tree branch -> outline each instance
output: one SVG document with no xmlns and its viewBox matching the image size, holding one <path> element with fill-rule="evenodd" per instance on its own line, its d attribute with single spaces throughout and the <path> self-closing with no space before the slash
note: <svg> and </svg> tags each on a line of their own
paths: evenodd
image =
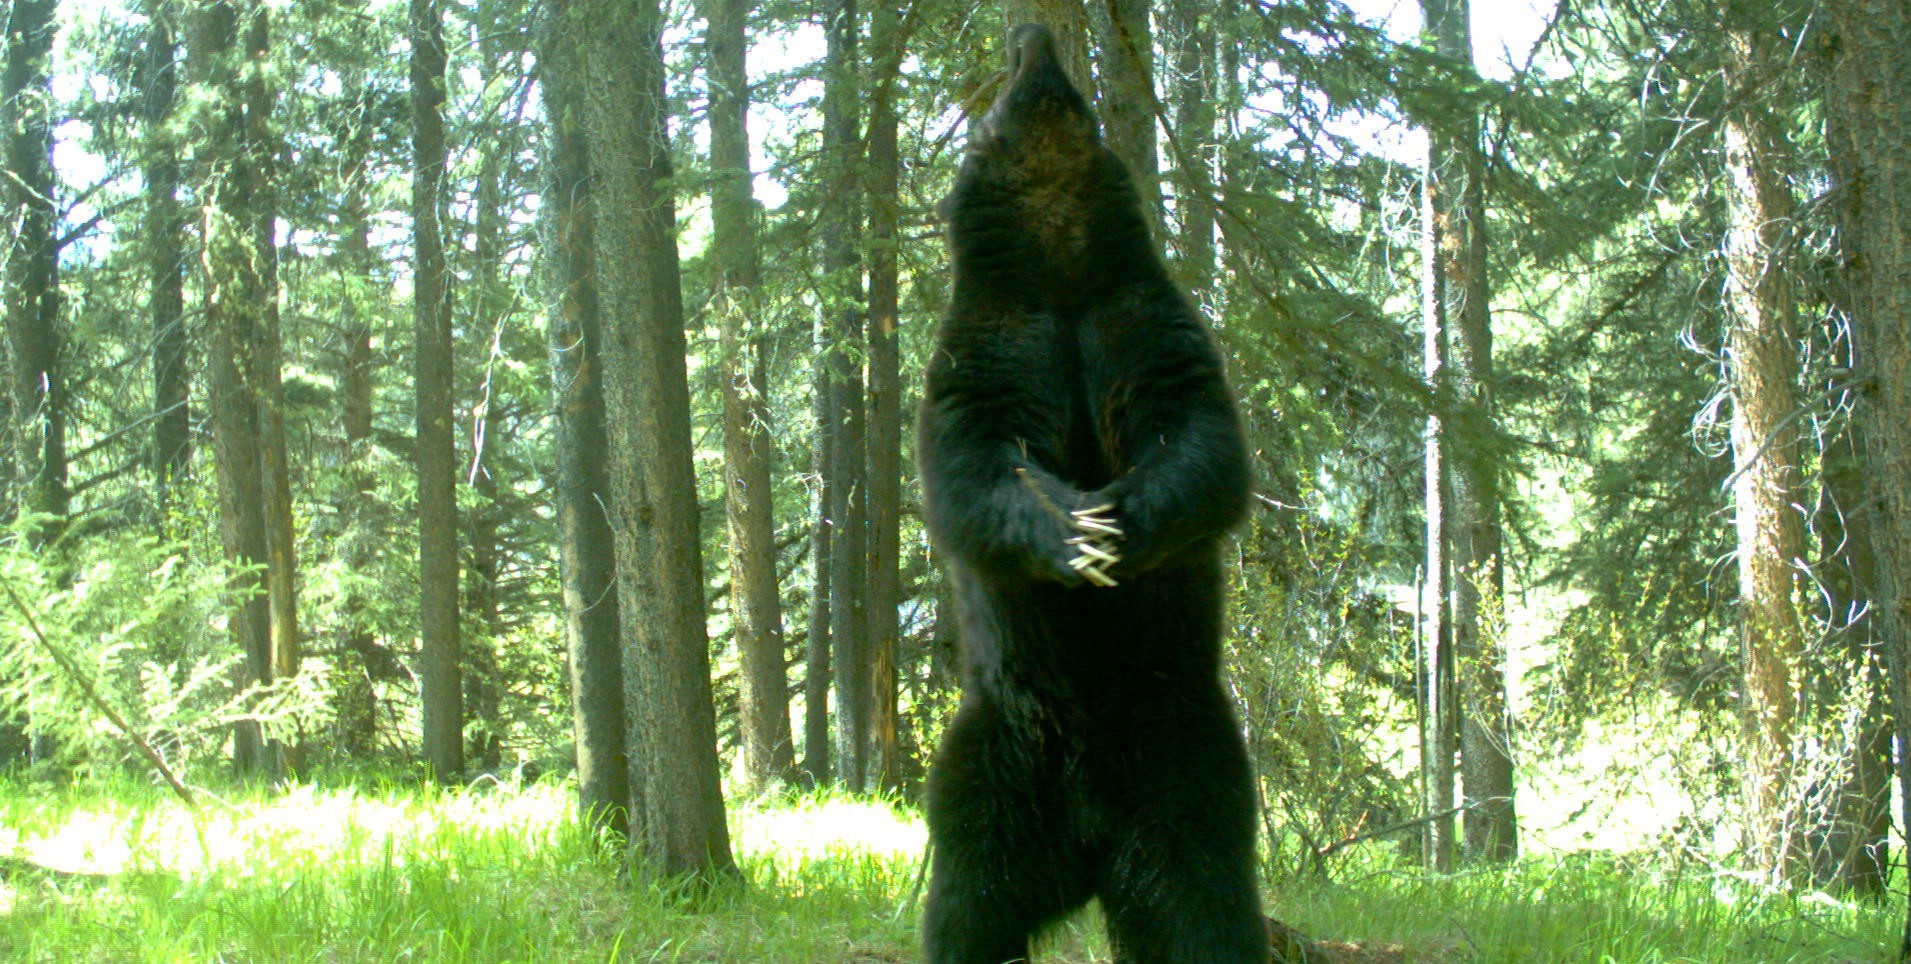
<svg viewBox="0 0 1911 964">
<path fill-rule="evenodd" d="M 42 631 L 30 607 L 17 593 L 10 578 L 0 577 L 0 587 L 22 617 L 31 635 L 52 658 L 69 680 L 147 759 L 188 807 L 197 810 L 196 801 L 191 791 L 172 770 L 155 748 L 128 723 L 125 719 L 101 694 L 71 656 L 53 643 Z"/>
</svg>

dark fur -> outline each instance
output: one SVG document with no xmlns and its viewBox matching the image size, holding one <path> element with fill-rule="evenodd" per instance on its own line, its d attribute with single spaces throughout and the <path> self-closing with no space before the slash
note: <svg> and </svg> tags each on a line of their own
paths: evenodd
<svg viewBox="0 0 1911 964">
<path fill-rule="evenodd" d="M 919 433 L 929 532 L 955 580 L 966 691 L 930 774 L 928 812 L 935 861 L 924 929 L 927 964 L 997 964 L 1024 958 L 1035 931 L 1096 896 L 1106 910 L 1118 961 L 1128 964 L 1259 964 L 1269 959 L 1253 859 L 1255 797 L 1243 743 L 1220 673 L 1223 538 L 1244 513 L 1250 484 L 1247 454 L 1220 357 L 1199 314 L 1170 280 L 1151 243 L 1138 196 L 1120 162 L 1100 142 L 1096 121 L 1060 69 L 1046 31 L 1024 26 L 1011 38 L 1010 77 L 997 105 L 972 127 L 967 156 L 946 207 L 955 273 L 953 300 L 928 371 Z M 1120 529 L 1112 589 L 1085 585 L 1070 565 L 1068 510 L 1112 502 Z"/>
</svg>

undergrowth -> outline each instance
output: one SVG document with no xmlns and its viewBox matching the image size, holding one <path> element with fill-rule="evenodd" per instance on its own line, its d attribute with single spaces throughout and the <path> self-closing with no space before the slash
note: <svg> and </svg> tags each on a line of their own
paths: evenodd
<svg viewBox="0 0 1911 964">
<path fill-rule="evenodd" d="M 0 782 L 0 959 L 11 961 L 355 961 L 914 962 L 923 833 L 918 815 L 899 803 L 823 795 L 768 797 L 734 804 L 732 826 L 745 884 L 692 893 L 630 883 L 620 875 L 616 849 L 589 838 L 573 815 L 573 788 L 555 781 L 522 785 L 487 782 L 452 791 L 391 783 L 236 790 L 193 811 L 151 786 L 92 782 L 69 787 Z M 1562 856 L 1444 878 L 1387 866 L 1351 867 L 1334 882 L 1288 882 L 1269 889 L 1270 913 L 1307 934 L 1359 945 L 1346 951 L 1361 960 L 1642 962 L 1875 961 L 1897 932 L 1901 893 L 1884 906 L 1822 897 L 1765 898 L 1734 882 L 1657 874 L 1649 862 Z M 1087 918 L 1051 935 L 1037 962 L 1107 961 L 1097 925 Z"/>
</svg>

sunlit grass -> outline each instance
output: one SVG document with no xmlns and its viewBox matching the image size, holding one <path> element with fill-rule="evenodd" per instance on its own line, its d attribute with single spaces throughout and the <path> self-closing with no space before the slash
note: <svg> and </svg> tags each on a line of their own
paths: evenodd
<svg viewBox="0 0 1911 964">
<path fill-rule="evenodd" d="M 1603 962 L 1717 962 L 1721 964 L 1764 962 L 1875 962 L 1887 960 L 1903 922 L 1904 894 L 1900 891 L 1884 903 L 1834 900 L 1821 894 L 1792 897 L 1759 893 L 1736 878 L 1681 877 L 1661 873 L 1649 864 L 1588 854 L 1530 860 L 1510 868 L 1473 870 L 1441 878 L 1414 871 L 1378 871 L 1338 883 L 1288 884 L 1274 897 L 1276 914 L 1303 932 L 1424 949 L 1436 960 Z"/>
<path fill-rule="evenodd" d="M 883 802 L 809 797 L 744 804 L 733 815 L 737 853 L 749 885 L 696 897 L 631 886 L 619 879 L 617 857 L 589 840 L 574 817 L 573 788 L 553 781 L 529 786 L 481 785 L 463 792 L 399 786 L 373 790 L 300 786 L 276 793 L 246 791 L 194 811 L 150 788 L 130 785 L 57 791 L 28 786 L 0 786 L 0 858 L 10 858 L 0 879 L 0 954 L 11 960 L 492 960 L 789 961 L 889 960 L 913 945 L 914 913 L 907 902 L 918 871 L 924 832 L 912 814 Z"/>
<path fill-rule="evenodd" d="M 194 813 L 159 790 L 133 784 L 69 787 L 0 783 L 0 959 L 27 961 L 565 961 L 902 962 L 915 960 L 923 831 L 919 816 L 905 804 L 821 795 L 774 796 L 735 802 L 731 822 L 746 886 L 696 895 L 632 885 L 619 877 L 617 857 L 589 839 L 573 816 L 573 789 L 563 782 L 483 785 L 456 792 L 387 784 L 236 791 Z M 1306 933 L 1376 947 L 1400 944 L 1408 961 L 1879 961 L 1899 922 L 1897 899 L 1884 907 L 1812 897 L 1797 900 L 1760 897 L 1736 881 L 1671 877 L 1646 864 L 1612 859 L 1554 858 L 1440 879 L 1392 867 L 1377 853 L 1372 867 L 1344 867 L 1337 882 L 1287 883 L 1269 895 L 1274 914 Z M 1106 961 L 1106 948 L 1090 918 L 1055 935 L 1038 961 Z"/>
</svg>

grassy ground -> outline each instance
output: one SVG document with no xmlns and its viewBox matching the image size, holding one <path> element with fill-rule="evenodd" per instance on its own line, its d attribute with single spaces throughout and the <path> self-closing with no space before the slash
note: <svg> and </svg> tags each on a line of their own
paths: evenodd
<svg viewBox="0 0 1911 964">
<path fill-rule="evenodd" d="M 913 961 L 921 822 L 906 808 L 868 801 L 803 797 L 744 804 L 731 821 L 748 886 L 694 897 L 619 883 L 614 864 L 586 840 L 572 816 L 568 785 L 480 785 L 460 793 L 396 786 L 238 792 L 193 814 L 159 791 L 140 786 L 54 788 L 0 782 L 0 961 L 368 961 L 904 962 Z M 1901 894 L 1884 908 L 1816 898 L 1755 900 L 1739 887 L 1707 879 L 1671 880 L 1620 860 L 1555 859 L 1446 878 L 1379 869 L 1333 883 L 1285 884 L 1269 892 L 1270 912 L 1306 934 L 1332 939 L 1337 960 L 1651 962 L 1881 961 L 1898 930 Z M 1036 961 L 1054 964 L 1108 960 L 1094 921 L 1085 918 L 1052 937 Z"/>
</svg>

